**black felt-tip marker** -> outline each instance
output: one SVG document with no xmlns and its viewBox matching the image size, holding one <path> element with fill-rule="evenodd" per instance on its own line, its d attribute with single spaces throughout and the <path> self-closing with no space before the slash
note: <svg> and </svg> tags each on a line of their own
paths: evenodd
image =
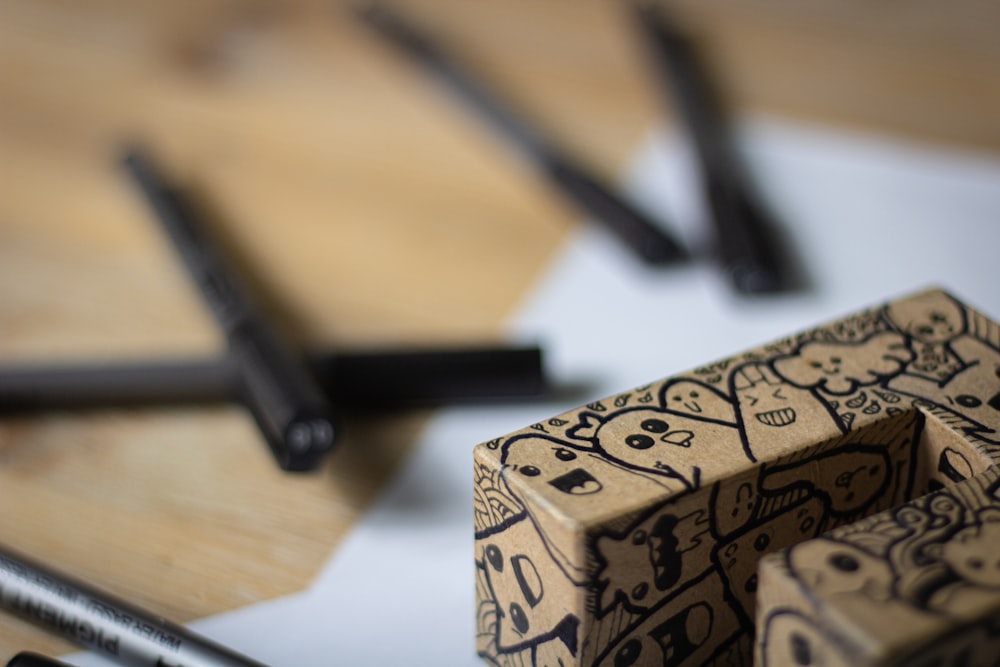
<svg viewBox="0 0 1000 667">
<path fill-rule="evenodd" d="M 507 139 L 524 153 L 565 197 L 608 229 L 645 262 L 654 265 L 671 263 L 686 259 L 686 252 L 654 221 L 618 196 L 606 185 L 563 151 L 537 133 L 462 67 L 434 41 L 400 13 L 381 4 L 371 4 L 358 9 L 359 18 L 447 85 L 458 97 L 490 122 Z"/>
<path fill-rule="evenodd" d="M 179 626 L 29 560 L 0 546 L 0 607 L 122 664 L 137 667 L 265 667 L 264 665 Z M 17 667 L 42 667 L 44 658 L 31 655 L 13 663 Z"/>
<path fill-rule="evenodd" d="M 317 383 L 334 406 L 361 408 L 500 400 L 542 395 L 548 388 L 542 361 L 542 349 L 537 346 L 509 347 L 421 348 L 389 350 L 344 351 L 329 355 L 305 355 L 305 362 Z M 46 410 L 149 405 L 165 403 L 184 404 L 228 401 L 238 396 L 240 372 L 234 359 L 229 355 L 213 360 L 177 359 L 145 363 L 65 365 L 0 365 L 0 414 Z"/>
<path fill-rule="evenodd" d="M 124 165 L 145 195 L 158 220 L 180 255 L 188 271 L 227 336 L 230 352 L 237 362 L 242 397 L 260 427 L 280 466 L 289 471 L 313 470 L 333 444 L 336 433 L 332 409 L 299 358 L 283 343 L 242 287 L 199 225 L 195 211 L 179 190 L 170 187 L 151 162 L 138 148 L 132 147 L 124 154 Z"/>
<path fill-rule="evenodd" d="M 701 165 L 702 181 L 716 231 L 718 255 L 724 270 L 735 288 L 744 294 L 760 294 L 786 291 L 792 287 L 792 279 L 770 216 L 756 196 L 733 149 L 715 92 L 710 86 L 706 72 L 693 46 L 659 6 L 637 0 L 634 5 L 637 28 L 644 37 L 649 53 L 665 89 L 678 108 L 692 137 Z"/>
</svg>

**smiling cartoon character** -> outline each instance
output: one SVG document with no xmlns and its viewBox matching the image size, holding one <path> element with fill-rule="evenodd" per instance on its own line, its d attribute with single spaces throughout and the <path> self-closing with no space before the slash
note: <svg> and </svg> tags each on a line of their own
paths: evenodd
<svg viewBox="0 0 1000 667">
<path fill-rule="evenodd" d="M 680 485 L 665 478 L 628 469 L 607 459 L 597 450 L 572 444 L 556 438 L 531 434 L 513 437 L 502 446 L 503 476 L 511 493 L 526 509 L 533 523 L 567 576 L 579 583 L 587 581 L 584 558 L 573 547 L 574 534 L 559 518 L 560 512 L 553 512 L 552 508 L 562 508 L 564 514 L 596 520 L 629 511 L 634 505 L 636 498 L 661 496 L 680 489 Z M 608 489 L 629 488 L 631 494 L 603 493 Z"/>
<path fill-rule="evenodd" d="M 662 389 L 662 403 L 664 407 L 678 413 L 687 414 L 693 417 L 732 425 L 736 424 L 736 415 L 734 403 L 726 396 L 715 388 L 697 380 L 679 378 L 667 382 Z"/>
<path fill-rule="evenodd" d="M 795 354 L 780 356 L 773 361 L 774 370 L 784 379 L 799 387 L 839 396 L 851 394 L 859 387 L 871 386 L 902 373 L 905 365 L 912 360 L 913 354 L 902 335 L 894 332 L 882 332 L 873 335 L 863 341 L 850 343 L 819 341 L 811 341 L 802 345 Z"/>
<path fill-rule="evenodd" d="M 768 454 L 776 454 L 784 442 L 789 447 L 798 447 L 800 443 L 838 435 L 845 429 L 830 405 L 807 388 L 800 387 L 783 379 L 768 364 L 761 362 L 752 362 L 734 370 L 730 380 L 737 403 L 739 426 L 744 438 L 746 451 L 756 460 Z"/>
</svg>

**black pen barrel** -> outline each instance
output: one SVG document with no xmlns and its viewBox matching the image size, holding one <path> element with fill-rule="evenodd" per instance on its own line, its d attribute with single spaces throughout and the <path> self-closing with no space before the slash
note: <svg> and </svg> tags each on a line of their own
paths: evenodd
<svg viewBox="0 0 1000 667">
<path fill-rule="evenodd" d="M 705 175 L 705 188 L 709 206 L 716 224 L 717 236 L 716 248 L 723 270 L 737 291 L 746 294 L 764 294 L 778 292 L 788 287 L 788 280 L 783 269 L 783 260 L 774 239 L 768 232 L 769 221 L 764 218 L 761 206 L 755 202 L 746 188 L 734 187 L 733 182 L 710 174 Z"/>
<path fill-rule="evenodd" d="M 302 364 L 258 311 L 244 288 L 236 283 L 231 271 L 199 223 L 198 216 L 189 202 L 158 173 L 149 158 L 133 147 L 126 154 L 124 161 L 126 169 L 140 188 L 226 335 L 240 375 L 240 394 L 262 431 L 279 465 L 289 471 L 313 470 L 333 444 L 336 435 L 332 409 Z"/>
<path fill-rule="evenodd" d="M 376 409 L 388 407 L 501 400 L 542 395 L 548 388 L 541 347 L 531 346 L 478 346 L 351 351 L 306 356 L 307 367 L 329 401 L 336 405 Z M 239 369 L 231 356 L 218 360 L 177 359 L 143 363 L 135 362 L 47 365 L 20 364 L 0 366 L 0 414 L 21 413 L 45 410 L 121 407 L 167 404 L 201 404 L 231 400 L 239 394 Z"/>
<path fill-rule="evenodd" d="M 791 280 L 772 222 L 753 192 L 733 149 L 721 107 L 698 55 L 687 37 L 675 26 L 661 7 L 637 1 L 635 8 L 638 29 L 643 33 L 652 61 L 672 103 L 677 107 L 693 141 L 701 167 L 703 185 L 715 231 L 718 258 L 725 273 L 736 290 L 746 294 L 778 292 L 788 288 Z"/>
<path fill-rule="evenodd" d="M 644 261 L 651 264 L 664 264 L 686 259 L 686 252 L 664 229 L 631 205 L 559 147 L 546 140 L 514 112 L 425 33 L 399 13 L 381 5 L 371 5 L 360 12 L 361 18 L 394 45 L 440 80 L 468 106 L 484 118 L 505 138 L 520 149 L 561 195 L 596 223 L 603 225 Z"/>
<path fill-rule="evenodd" d="M 129 362 L 45 365 L 21 364 L 0 366 L 0 413 L 111 407 L 127 407 L 169 404 L 194 404 L 216 402 L 235 398 L 236 366 L 228 361 L 164 360 L 144 363 Z"/>
<path fill-rule="evenodd" d="M 457 348 L 363 351 L 312 358 L 312 366 L 321 384 L 333 401 L 339 404 L 369 406 L 476 402 L 528 397 L 542 395 L 548 388 L 544 367 L 542 350 L 536 346 L 517 347 L 473 347 Z"/>
<path fill-rule="evenodd" d="M 614 235 L 625 245 L 630 248 L 646 262 L 654 265 L 675 261 L 684 256 L 685 251 L 667 235 L 646 215 L 617 196 L 607 187 L 581 169 L 567 162 L 552 158 L 547 164 L 547 174 L 585 214 L 589 214 L 604 222 L 606 229 Z"/>
<path fill-rule="evenodd" d="M 401 14 L 383 5 L 374 4 L 358 10 L 359 17 L 370 27 L 386 38 L 386 42 L 431 73 L 448 89 L 465 104 L 483 117 L 502 135 L 519 149 L 530 159 L 536 161 L 542 159 L 551 152 L 552 148 L 508 107 L 450 55 L 428 34 Z"/>
<path fill-rule="evenodd" d="M 668 18 L 665 11 L 648 3 L 636 2 L 635 9 L 639 30 L 643 33 L 652 64 L 661 80 L 669 84 L 663 87 L 669 91 L 670 102 L 678 109 L 697 150 L 697 155 L 706 170 L 729 171 L 733 163 L 726 125 L 713 89 L 709 86 L 704 68 L 688 37 L 680 32 Z"/>
</svg>

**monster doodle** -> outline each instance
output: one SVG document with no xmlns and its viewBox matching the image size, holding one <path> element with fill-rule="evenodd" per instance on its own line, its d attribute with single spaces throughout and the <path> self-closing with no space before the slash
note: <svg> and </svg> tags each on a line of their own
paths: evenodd
<svg viewBox="0 0 1000 667">
<path fill-rule="evenodd" d="M 730 398 L 717 389 L 701 381 L 688 379 L 679 379 L 665 382 L 662 393 L 662 403 L 664 407 L 674 412 L 733 426 L 737 426 L 737 418 L 734 406 Z"/>
<path fill-rule="evenodd" d="M 812 341 L 805 344 L 794 354 L 776 358 L 773 363 L 776 372 L 787 381 L 801 388 L 814 389 L 823 393 L 842 396 L 849 394 L 858 388 L 876 385 L 879 381 L 899 374 L 904 366 L 913 356 L 901 334 L 885 332 L 876 334 L 860 342 L 849 343 Z"/>
<path fill-rule="evenodd" d="M 849 636 L 827 631 L 800 599 L 773 603 L 767 582 L 790 580 L 872 622 L 891 615 L 911 634 L 1000 602 L 1000 498 L 980 481 L 1000 458 L 1000 327 L 938 290 L 863 312 L 665 380 L 602 399 L 476 448 L 477 649 L 488 662 L 502 666 L 555 665 L 659 666 L 751 665 L 755 634 L 760 664 L 854 665 L 864 651 Z M 938 633 L 944 644 L 977 656 L 1000 635 L 981 615 Z M 757 571 L 762 557 L 770 569 Z"/>
<path fill-rule="evenodd" d="M 507 483 L 514 487 L 518 480 L 540 480 L 543 484 L 536 495 L 525 495 L 523 502 L 528 514 L 554 560 L 570 579 L 580 584 L 587 582 L 586 564 L 573 547 L 573 535 L 565 535 L 565 527 L 559 517 L 546 510 L 553 504 L 561 502 L 577 511 L 596 513 L 601 512 L 615 516 L 627 510 L 632 501 L 628 495 L 601 493 L 606 488 L 629 488 L 645 496 L 659 494 L 664 495 L 673 489 L 661 478 L 626 469 L 606 459 L 593 450 L 579 447 L 573 443 L 544 436 L 513 437 L 504 445 L 502 459 Z"/>
<path fill-rule="evenodd" d="M 994 666 L 1000 653 L 1000 508 L 996 495 L 998 468 L 993 468 L 980 475 L 830 533 L 820 539 L 802 543 L 762 561 L 761 576 L 770 586 L 758 614 L 764 630 L 758 640 L 758 656 L 764 665 L 784 665 L 775 654 L 787 640 L 774 633 L 781 630 L 777 617 L 795 617 L 817 629 L 809 636 L 809 651 L 819 665 L 845 658 L 853 665 L 935 665 Z"/>
<path fill-rule="evenodd" d="M 677 587 L 679 583 L 688 581 L 703 573 L 709 567 L 712 543 L 709 533 L 707 511 L 697 510 L 681 517 L 675 514 L 676 507 L 669 505 L 657 509 L 649 516 L 641 517 L 623 530 L 600 535 L 594 545 L 598 563 L 596 575 L 598 615 L 603 616 L 620 604 L 630 612 L 641 613 Z"/>
<path fill-rule="evenodd" d="M 1000 377 L 1000 350 L 995 339 L 996 335 L 979 338 L 970 333 L 967 326 L 968 315 L 957 301 L 944 293 L 931 293 L 913 301 L 893 304 L 886 308 L 886 317 L 895 326 L 911 335 L 911 344 L 917 351 L 916 358 L 905 371 L 887 385 L 896 391 L 917 398 L 931 401 L 970 420 L 972 424 L 964 428 L 970 436 L 987 443 L 1000 446 L 1000 392 L 997 388 Z"/>
<path fill-rule="evenodd" d="M 830 405 L 807 388 L 797 386 L 781 378 L 768 364 L 761 362 L 752 362 L 735 369 L 730 378 L 730 385 L 738 405 L 738 423 L 743 440 L 744 449 L 752 460 L 758 460 L 752 451 L 756 443 L 768 443 L 776 439 L 797 442 L 804 438 L 813 439 L 818 429 L 825 428 L 831 437 L 845 429 Z"/>
<path fill-rule="evenodd" d="M 686 491 L 700 488 L 702 475 L 714 475 L 728 468 L 727 459 L 743 449 L 736 427 L 713 421 L 693 418 L 659 409 L 645 408 L 630 408 L 605 416 L 585 412 L 580 417 L 580 423 L 570 431 L 571 437 L 590 440 L 609 459 L 631 468 L 661 474 L 680 483 Z"/>
<path fill-rule="evenodd" d="M 540 537 L 527 520 L 521 520 L 509 526 L 505 532 L 506 537 L 516 539 L 514 550 L 511 554 L 512 543 L 494 536 L 480 539 L 477 566 L 485 575 L 485 584 L 494 610 L 488 621 L 494 625 L 491 640 L 497 654 L 512 655 L 525 652 L 534 656 L 532 664 L 542 664 L 536 659 L 539 651 L 548 656 L 563 657 L 563 664 L 569 664 L 578 649 L 579 618 L 566 611 L 565 598 L 573 594 L 574 585 L 561 571 L 555 570 Z"/>
</svg>

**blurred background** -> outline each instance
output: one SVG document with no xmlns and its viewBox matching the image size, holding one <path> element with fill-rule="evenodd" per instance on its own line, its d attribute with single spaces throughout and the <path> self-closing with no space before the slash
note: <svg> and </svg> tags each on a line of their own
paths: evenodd
<svg viewBox="0 0 1000 667">
<path fill-rule="evenodd" d="M 495 341 L 579 219 L 492 132 L 358 22 L 346 4 L 306 1 L 0 0 L 0 362 L 121 360 L 221 354 L 225 342 L 140 198 L 115 162 L 124 140 L 141 140 L 181 179 L 208 197 L 230 252 L 246 267 L 295 343 L 311 348 Z M 0 539 L 82 577 L 114 584 L 116 592 L 183 622 L 304 588 L 404 456 L 427 413 L 353 416 L 350 433 L 328 467 L 316 475 L 292 479 L 275 470 L 248 416 L 232 406 L 10 417 L 0 421 Z M 1000 154 L 1000 5 L 983 2 L 884 1 L 701 0 L 668 3 L 696 41 L 733 118 L 770 117 L 996 157 Z M 652 78 L 624 2 L 412 0 L 398 3 L 544 129 L 613 182 L 653 131 L 677 129 Z M 24 648 L 57 653 L 71 648 L 24 624 L 0 615 L 0 659 Z"/>
</svg>

